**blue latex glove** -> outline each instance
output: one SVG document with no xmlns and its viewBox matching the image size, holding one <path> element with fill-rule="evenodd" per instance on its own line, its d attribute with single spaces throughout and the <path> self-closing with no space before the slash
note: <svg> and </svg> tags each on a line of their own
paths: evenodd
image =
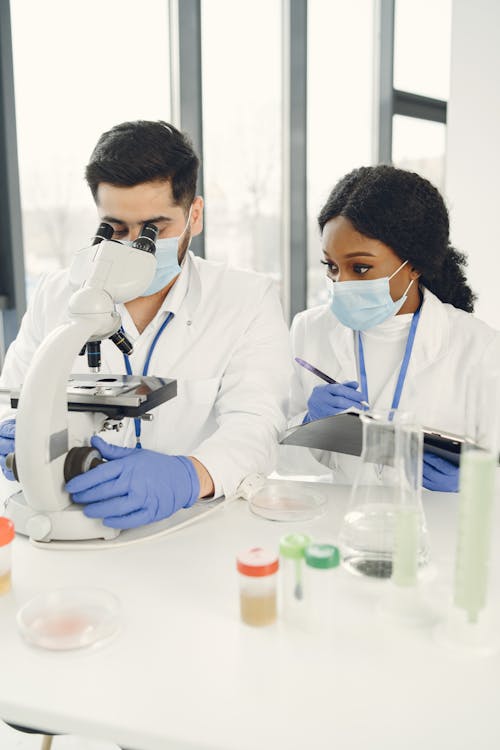
<svg viewBox="0 0 500 750">
<path fill-rule="evenodd" d="M 363 398 L 356 381 L 350 381 L 345 383 L 329 384 L 315 387 L 312 392 L 307 404 L 308 411 L 303 421 L 305 423 L 337 414 L 353 407 L 361 410 L 361 402 Z"/>
<path fill-rule="evenodd" d="M 434 491 L 451 492 L 457 492 L 459 485 L 459 467 L 455 465 L 443 458 L 432 453 L 424 452 L 423 457 L 423 487 Z"/>
<path fill-rule="evenodd" d="M 13 473 L 6 468 L 5 461 L 7 454 L 15 452 L 15 427 L 16 423 L 14 419 L 9 419 L 0 423 L 0 467 L 5 477 L 12 481 L 16 481 Z"/>
<path fill-rule="evenodd" d="M 167 518 L 181 508 L 190 507 L 198 498 L 200 489 L 198 477 L 194 465 L 187 457 L 167 455 L 144 449 L 118 447 L 110 444 L 95 435 L 90 442 L 108 461 L 72 479 L 65 485 L 74 502 L 85 504 L 84 514 L 91 518 L 102 518 L 104 525 L 121 529 L 132 528 Z"/>
</svg>

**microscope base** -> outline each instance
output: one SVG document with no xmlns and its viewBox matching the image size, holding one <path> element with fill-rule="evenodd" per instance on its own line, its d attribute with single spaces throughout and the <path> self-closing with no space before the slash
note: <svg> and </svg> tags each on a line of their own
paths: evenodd
<svg viewBox="0 0 500 750">
<path fill-rule="evenodd" d="M 99 539 L 110 540 L 116 538 L 121 531 L 104 526 L 100 520 L 88 518 L 84 515 L 81 507 L 73 503 L 58 511 L 38 511 L 27 505 L 23 492 L 21 490 L 7 499 L 4 514 L 13 522 L 16 532 L 24 535 L 37 542 L 47 542 L 59 540 L 70 540 L 68 541 Z"/>
</svg>

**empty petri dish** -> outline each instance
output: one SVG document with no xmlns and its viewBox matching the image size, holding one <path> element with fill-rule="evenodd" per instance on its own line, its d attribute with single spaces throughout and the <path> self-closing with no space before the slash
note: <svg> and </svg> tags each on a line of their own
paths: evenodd
<svg viewBox="0 0 500 750">
<path fill-rule="evenodd" d="M 40 594 L 29 601 L 17 612 L 17 622 L 19 630 L 27 642 L 39 647 L 52 650 L 65 650 L 83 648 L 99 642 L 114 634 L 119 625 L 120 603 L 116 596 L 105 590 L 90 588 L 63 588 Z"/>
<path fill-rule="evenodd" d="M 267 480 L 265 485 L 249 498 L 249 507 L 254 514 L 273 521 L 301 521 L 310 520 L 321 517 L 325 513 L 327 500 L 313 487 L 305 486 L 304 483 L 285 480 Z"/>
</svg>

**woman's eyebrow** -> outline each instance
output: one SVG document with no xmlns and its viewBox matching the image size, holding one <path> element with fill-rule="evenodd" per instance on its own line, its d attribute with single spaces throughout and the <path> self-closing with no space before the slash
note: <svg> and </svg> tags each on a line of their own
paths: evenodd
<svg viewBox="0 0 500 750">
<path fill-rule="evenodd" d="M 376 257 L 378 256 L 374 253 L 366 252 L 361 252 L 357 252 L 349 253 L 344 256 L 344 258 L 363 257 Z"/>
<path fill-rule="evenodd" d="M 356 257 L 377 257 L 377 254 L 368 252 L 355 251 L 357 252 L 347 253 L 344 257 L 343 255 L 344 259 L 350 259 Z M 327 258 L 329 259 L 329 256 L 326 250 L 322 250 L 323 255 Z"/>
</svg>

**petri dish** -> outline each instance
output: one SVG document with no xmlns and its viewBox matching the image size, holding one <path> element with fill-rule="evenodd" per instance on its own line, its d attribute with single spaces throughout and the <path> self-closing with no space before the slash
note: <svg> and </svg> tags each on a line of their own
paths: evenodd
<svg viewBox="0 0 500 750">
<path fill-rule="evenodd" d="M 327 500 L 321 493 L 311 487 L 306 486 L 302 483 L 283 480 L 267 480 L 265 485 L 250 497 L 248 501 L 251 512 L 268 520 L 289 522 L 290 521 L 305 521 L 321 517 L 326 512 Z"/>
<path fill-rule="evenodd" d="M 17 624 L 20 632 L 27 642 L 38 647 L 53 650 L 66 650 L 84 648 L 100 642 L 114 634 L 118 628 L 120 616 L 120 604 L 118 598 L 106 590 L 90 588 L 63 588 L 40 594 L 29 601 L 17 612 Z"/>
</svg>

